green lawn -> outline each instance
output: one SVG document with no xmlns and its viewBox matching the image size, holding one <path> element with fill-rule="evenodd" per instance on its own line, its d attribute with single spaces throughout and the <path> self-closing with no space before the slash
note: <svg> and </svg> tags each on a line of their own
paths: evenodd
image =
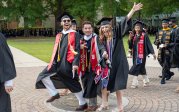
<svg viewBox="0 0 179 112">
<path fill-rule="evenodd" d="M 34 38 L 19 38 L 21 39 L 14 38 L 8 39 L 8 44 L 25 52 L 29 54 L 42 60 L 46 62 L 49 62 L 52 52 L 53 48 L 53 46 L 55 38 L 53 37 L 48 37 L 50 38 L 44 37 L 38 38 L 32 37 Z"/>
<path fill-rule="evenodd" d="M 49 62 L 52 52 L 53 48 L 53 46 L 55 38 L 53 37 L 36 37 L 30 38 L 26 37 L 28 38 L 9 38 L 8 40 L 8 44 L 25 52 L 46 62 Z M 123 38 L 124 42 L 124 46 L 127 51 L 128 49 L 127 41 L 128 37 L 127 36 Z M 153 44 L 154 38 L 153 36 L 152 36 L 150 36 L 150 39 Z"/>
</svg>

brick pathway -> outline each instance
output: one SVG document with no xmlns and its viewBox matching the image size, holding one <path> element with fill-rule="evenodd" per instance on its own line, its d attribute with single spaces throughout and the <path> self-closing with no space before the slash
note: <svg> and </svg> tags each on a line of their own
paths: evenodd
<svg viewBox="0 0 179 112">
<path fill-rule="evenodd" d="M 179 112 L 179 94 L 175 93 L 174 90 L 179 84 L 179 71 L 176 69 L 171 70 L 175 72 L 175 76 L 169 81 L 164 85 L 161 85 L 158 76 L 161 72 L 161 68 L 156 66 L 154 67 L 148 66 L 147 68 L 147 72 L 150 78 L 151 83 L 149 87 L 142 87 L 142 79 L 140 76 L 139 79 L 140 86 L 136 89 L 130 89 L 130 86 L 132 77 L 130 75 L 129 78 L 128 85 L 128 89 L 124 90 L 123 92 L 124 96 L 128 99 L 129 102 L 127 106 L 125 106 L 125 111 L 128 112 Z M 59 109 L 73 110 L 74 106 L 78 102 L 74 99 L 73 95 L 69 95 L 68 97 L 62 97 L 61 99 L 57 100 L 51 104 L 47 104 L 45 101 L 49 96 L 46 90 L 36 90 L 35 87 L 35 81 L 39 72 L 44 68 L 45 63 L 39 66 L 41 66 L 42 67 L 36 66 L 29 66 L 23 67 L 19 65 L 18 67 L 17 65 L 17 77 L 15 80 L 15 88 L 13 92 L 11 93 L 12 103 L 12 108 L 13 112 L 61 112 L 63 111 Z M 112 95 L 110 98 L 110 102 L 111 108 L 115 107 L 116 101 L 114 96 Z M 18 61 L 17 57 L 18 59 L 17 53 L 13 51 L 14 56 Z M 67 104 L 68 104 L 70 108 L 68 108 Z M 39 62 L 34 62 L 37 63 Z"/>
</svg>

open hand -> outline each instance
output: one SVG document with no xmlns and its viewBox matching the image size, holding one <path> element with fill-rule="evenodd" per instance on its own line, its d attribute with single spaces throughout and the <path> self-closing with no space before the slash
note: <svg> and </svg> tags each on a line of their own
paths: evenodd
<svg viewBox="0 0 179 112">
<path fill-rule="evenodd" d="M 136 4 L 135 1 L 132 9 L 135 11 L 135 12 L 142 9 L 143 5 L 144 4 L 140 3 Z"/>
</svg>

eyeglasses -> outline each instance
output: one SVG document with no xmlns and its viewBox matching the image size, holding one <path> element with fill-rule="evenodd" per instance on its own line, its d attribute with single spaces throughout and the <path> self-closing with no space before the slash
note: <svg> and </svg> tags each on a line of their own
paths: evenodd
<svg viewBox="0 0 179 112">
<path fill-rule="evenodd" d="M 70 22 L 72 20 L 63 20 L 64 24 L 66 22 Z"/>
</svg>

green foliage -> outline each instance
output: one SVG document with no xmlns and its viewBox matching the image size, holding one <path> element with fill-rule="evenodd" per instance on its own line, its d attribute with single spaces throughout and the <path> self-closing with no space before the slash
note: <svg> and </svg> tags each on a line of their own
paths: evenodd
<svg viewBox="0 0 179 112">
<path fill-rule="evenodd" d="M 65 10 L 66 11 L 71 13 L 74 17 L 76 19 L 80 21 L 80 23 L 85 20 L 87 20 L 94 21 L 94 20 L 96 13 L 95 0 L 76 0 L 72 2 L 70 1 L 72 0 L 64 0 L 63 3 L 63 7 Z"/>
<path fill-rule="evenodd" d="M 18 21 L 20 17 L 24 17 L 25 25 L 25 27 L 28 27 L 29 25 L 33 26 L 34 25 L 36 20 L 39 19 L 43 20 L 44 19 L 46 18 L 48 13 L 46 13 L 47 11 L 45 8 L 45 6 L 43 2 L 43 0 L 3 0 L 3 2 L 7 5 L 3 5 L 1 4 L 0 12 L 1 11 L 4 13 L 0 13 L 0 14 L 2 17 L 6 17 L 7 21 L 16 20 Z"/>
<path fill-rule="evenodd" d="M 24 17 L 25 21 L 25 27 L 32 26 L 34 25 L 36 20 L 39 19 L 39 20 L 43 20 L 47 18 L 49 14 L 53 14 L 56 16 L 60 16 L 58 15 L 65 11 L 69 12 L 73 15 L 75 19 L 77 19 L 80 23 L 85 20 L 89 20 L 93 22 L 94 22 L 98 21 L 96 19 L 98 14 L 102 14 L 102 16 L 106 16 L 110 17 L 115 16 L 123 16 L 127 14 L 130 10 L 133 4 L 133 2 L 140 2 L 144 4 L 143 9 L 140 11 L 143 17 L 151 17 L 152 15 L 163 14 L 171 14 L 176 11 L 179 5 L 179 1 L 177 0 L 151 0 L 153 1 L 147 0 L 1 0 L 0 5 L 0 17 L 6 17 L 7 21 L 15 20 L 19 20 L 20 17 Z M 3 3 L 7 3 L 4 6 Z"/>
<path fill-rule="evenodd" d="M 101 2 L 102 8 L 102 12 L 104 15 L 105 16 L 121 16 L 126 15 L 129 9 L 128 8 L 128 1 L 126 0 L 117 0 L 119 1 L 113 0 L 100 0 Z"/>
<path fill-rule="evenodd" d="M 176 11 L 179 7 L 178 8 L 179 4 L 179 1 L 177 0 L 151 0 L 153 1 L 145 0 L 130 0 L 133 2 L 139 2 L 139 1 L 144 4 L 142 11 L 141 11 L 143 16 L 145 17 L 149 17 L 153 15 L 164 14 L 171 14 Z"/>
</svg>

